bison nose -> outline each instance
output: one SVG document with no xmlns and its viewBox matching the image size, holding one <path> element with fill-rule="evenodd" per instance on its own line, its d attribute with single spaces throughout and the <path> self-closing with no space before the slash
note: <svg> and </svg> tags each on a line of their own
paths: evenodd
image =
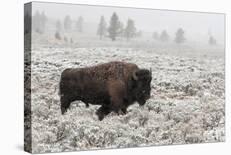
<svg viewBox="0 0 231 155">
<path fill-rule="evenodd" d="M 145 104 L 146 100 L 142 99 L 138 101 L 138 103 L 141 107 L 142 106 Z"/>
<path fill-rule="evenodd" d="M 145 98 L 146 101 L 148 99 L 152 96 L 149 95 L 148 94 Z"/>
</svg>

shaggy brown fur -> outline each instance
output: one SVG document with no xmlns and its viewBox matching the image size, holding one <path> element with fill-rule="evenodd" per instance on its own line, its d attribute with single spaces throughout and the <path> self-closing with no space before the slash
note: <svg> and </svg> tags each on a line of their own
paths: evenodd
<svg viewBox="0 0 231 155">
<path fill-rule="evenodd" d="M 73 68 L 65 69 L 62 73 L 60 83 L 61 109 L 62 114 L 64 114 L 70 105 L 70 103 L 76 100 L 80 100 L 84 102 L 88 108 L 89 104 L 102 105 L 96 112 L 100 121 L 108 114 L 112 111 L 117 113 L 121 110 L 125 114 L 128 106 L 132 104 L 136 101 L 142 106 L 150 96 L 150 90 L 151 74 L 149 70 L 143 69 L 139 69 L 137 65 L 132 63 L 118 62 L 110 62 L 91 67 L 81 68 Z"/>
</svg>

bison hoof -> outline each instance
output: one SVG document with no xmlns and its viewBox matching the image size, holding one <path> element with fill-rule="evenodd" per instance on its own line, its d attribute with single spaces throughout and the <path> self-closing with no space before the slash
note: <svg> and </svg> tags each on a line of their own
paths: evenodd
<svg viewBox="0 0 231 155">
<path fill-rule="evenodd" d="M 127 113 L 127 109 L 121 109 L 122 115 L 128 114 Z"/>
<path fill-rule="evenodd" d="M 98 120 L 102 121 L 104 118 L 104 113 L 103 115 L 100 111 L 96 111 L 96 115 L 98 116 Z"/>
<path fill-rule="evenodd" d="M 100 121 L 102 121 L 104 119 L 104 115 L 102 114 L 97 114 L 99 122 Z"/>
<path fill-rule="evenodd" d="M 62 116 L 66 111 L 66 109 L 65 108 L 61 108 L 61 110 Z"/>
<path fill-rule="evenodd" d="M 98 117 L 99 121 L 102 121 L 104 118 L 105 117 L 101 115 L 99 116 Z"/>
</svg>

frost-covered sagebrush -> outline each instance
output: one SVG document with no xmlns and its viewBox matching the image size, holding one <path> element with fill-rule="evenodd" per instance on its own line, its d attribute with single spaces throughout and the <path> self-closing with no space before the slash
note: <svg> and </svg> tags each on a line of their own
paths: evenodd
<svg viewBox="0 0 231 155">
<path fill-rule="evenodd" d="M 159 145 L 199 143 L 206 142 L 217 142 L 224 141 L 225 134 L 224 85 L 224 58 L 221 56 L 200 55 L 193 57 L 176 53 L 177 49 L 170 54 L 165 54 L 166 52 L 171 53 L 171 49 L 142 49 L 102 47 L 88 48 L 80 48 L 68 47 L 70 48 L 33 47 L 32 54 L 32 133 L 32 147 L 34 153 L 96 149 Z M 79 100 L 72 103 L 70 108 L 65 115 L 61 115 L 60 104 L 58 93 L 58 85 L 61 73 L 65 68 L 72 67 L 84 67 L 98 64 L 103 62 L 107 62 L 117 60 L 135 63 L 139 66 L 146 68 L 152 68 L 152 86 L 151 97 L 143 107 L 139 107 L 137 103 L 130 107 L 126 115 L 118 115 L 114 113 L 109 114 L 103 121 L 98 121 L 95 112 L 98 106 L 91 105 L 88 109 Z M 191 53 L 194 53 L 193 48 Z M 185 51 L 186 53 L 191 51 Z"/>
</svg>

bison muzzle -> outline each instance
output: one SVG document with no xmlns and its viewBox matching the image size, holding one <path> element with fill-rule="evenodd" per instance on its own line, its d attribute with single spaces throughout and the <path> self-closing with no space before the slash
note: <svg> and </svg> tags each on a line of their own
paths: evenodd
<svg viewBox="0 0 231 155">
<path fill-rule="evenodd" d="M 59 86 L 60 88 L 61 113 L 64 114 L 69 107 L 72 101 L 80 100 L 85 103 L 88 108 L 89 103 L 95 105 L 102 105 L 97 111 L 98 119 L 101 120 L 112 111 L 117 113 L 121 113 L 126 114 L 128 106 L 131 105 L 137 101 L 141 105 L 145 104 L 146 100 L 150 98 L 150 93 L 151 89 L 150 84 L 152 79 L 152 75 L 150 70 L 144 69 L 140 69 L 137 65 L 132 63 L 118 62 L 110 62 L 90 67 L 82 68 L 70 68 L 66 69 L 62 72 Z"/>
</svg>

